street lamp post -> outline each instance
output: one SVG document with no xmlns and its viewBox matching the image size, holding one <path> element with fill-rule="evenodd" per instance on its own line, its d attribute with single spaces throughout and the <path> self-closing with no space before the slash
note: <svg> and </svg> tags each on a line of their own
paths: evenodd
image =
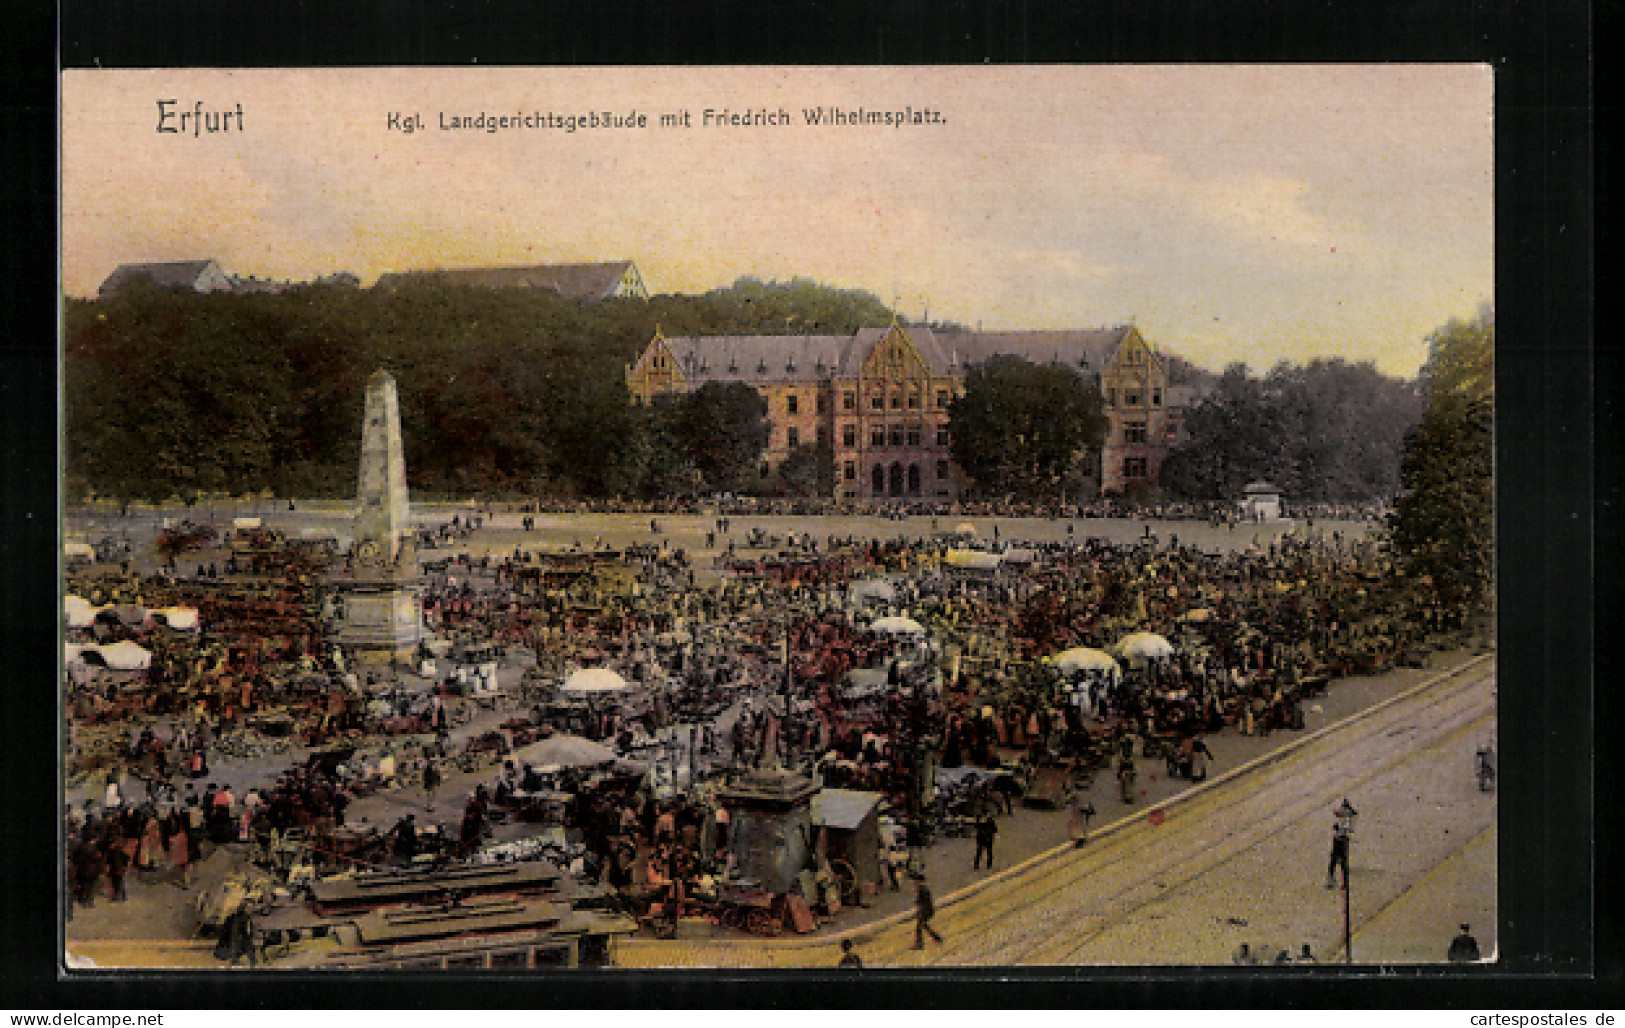
<svg viewBox="0 0 1625 1028">
<path fill-rule="evenodd" d="M 1328 877 L 1340 863 L 1343 877 L 1343 927 L 1345 963 L 1352 963 L 1351 905 L 1350 898 L 1350 851 L 1354 827 L 1358 813 L 1345 797 L 1339 807 L 1334 810 L 1333 836 L 1331 865 L 1328 869 Z"/>
</svg>

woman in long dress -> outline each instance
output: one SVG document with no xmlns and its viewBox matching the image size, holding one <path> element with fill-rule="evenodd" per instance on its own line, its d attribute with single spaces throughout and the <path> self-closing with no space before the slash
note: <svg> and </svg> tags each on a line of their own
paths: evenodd
<svg viewBox="0 0 1625 1028">
<path fill-rule="evenodd" d="M 171 832 L 168 846 L 169 864 L 171 869 L 178 872 L 179 886 L 184 889 L 188 889 L 191 882 L 191 854 L 186 826 L 182 818 L 179 815 L 172 817 L 169 827 Z"/>
</svg>

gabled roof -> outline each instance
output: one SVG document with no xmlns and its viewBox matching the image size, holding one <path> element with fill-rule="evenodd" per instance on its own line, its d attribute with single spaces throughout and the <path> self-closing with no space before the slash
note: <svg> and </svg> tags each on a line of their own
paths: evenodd
<svg viewBox="0 0 1625 1028">
<path fill-rule="evenodd" d="M 985 362 L 996 356 L 1015 356 L 1040 365 L 1065 365 L 1078 372 L 1097 373 L 1103 370 L 1132 331 L 1133 325 L 1084 330 L 1043 330 L 991 332 L 945 331 L 935 333 L 934 343 L 945 352 L 949 363 L 956 371 Z"/>
<path fill-rule="evenodd" d="M 782 335 L 672 337 L 663 339 L 679 369 L 695 388 L 710 382 L 744 382 L 748 383 L 814 381 L 853 375 L 884 329 L 862 329 L 854 336 L 810 335 Z"/>
<path fill-rule="evenodd" d="M 213 259 L 201 260 L 120 264 L 99 287 L 99 293 L 105 295 L 113 292 L 129 282 L 144 279 L 159 289 L 191 289 L 211 266 L 218 267 Z"/>
<path fill-rule="evenodd" d="M 450 284 L 494 289 L 501 288 L 550 289 L 566 297 L 594 301 L 610 297 L 627 271 L 633 267 L 633 262 L 625 260 L 612 262 L 453 269 L 428 269 L 381 275 L 376 287 L 390 288 L 412 281 L 434 281 Z"/>
<path fill-rule="evenodd" d="M 708 382 L 782 383 L 856 377 L 869 355 L 892 327 L 865 327 L 850 335 L 780 335 L 661 337 L 684 376 L 695 388 Z M 935 376 L 958 375 L 997 356 L 1016 356 L 1041 365 L 1058 364 L 1086 374 L 1102 371 L 1134 328 L 1128 325 L 1110 329 L 1007 332 L 936 331 L 924 325 L 899 326 Z"/>
<path fill-rule="evenodd" d="M 883 799 L 882 794 L 877 792 L 824 788 L 812 797 L 810 805 L 810 819 L 814 825 L 849 831 L 857 829 Z"/>
</svg>

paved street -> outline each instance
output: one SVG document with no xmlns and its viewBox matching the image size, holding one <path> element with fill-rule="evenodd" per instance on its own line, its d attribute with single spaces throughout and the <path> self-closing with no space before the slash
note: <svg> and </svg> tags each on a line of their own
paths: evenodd
<svg viewBox="0 0 1625 1028">
<path fill-rule="evenodd" d="M 1360 812 L 1352 849 L 1353 957 L 1360 963 L 1440 962 L 1458 923 L 1470 922 L 1485 954 L 1495 949 L 1495 795 L 1477 790 L 1473 752 L 1494 736 L 1494 663 L 1488 659 L 1312 737 L 1279 758 L 1263 758 L 1163 806 L 1160 825 L 1145 810 L 1098 832 L 1085 848 L 1055 850 L 953 896 L 939 897 L 935 924 L 947 941 L 914 952 L 909 920 L 851 934 L 867 966 L 1225 964 L 1243 941 L 1268 957 L 1307 942 L 1322 963 L 1342 959 L 1342 895 L 1324 886 L 1333 808 L 1346 796 Z M 621 946 L 621 963 L 630 966 L 829 966 L 839 956 L 831 940 L 723 944 L 636 942 Z"/>
</svg>

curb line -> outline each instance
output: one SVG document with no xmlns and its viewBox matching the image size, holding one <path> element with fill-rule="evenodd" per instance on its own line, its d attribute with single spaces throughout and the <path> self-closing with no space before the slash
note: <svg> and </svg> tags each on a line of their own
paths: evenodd
<svg viewBox="0 0 1625 1028">
<path fill-rule="evenodd" d="M 1150 808 L 1163 810 L 1188 802 L 1212 789 L 1280 761 L 1331 734 L 1375 716 L 1388 708 L 1494 659 L 1494 652 L 1469 658 L 1367 708 L 1355 712 L 1271 751 L 1253 758 L 1216 777 L 1175 794 Z M 885 930 L 913 921 L 913 911 L 903 911 L 872 922 L 820 937 L 777 940 L 767 939 L 758 942 L 780 950 L 811 949 L 834 945 L 845 939 L 868 943 Z M 1001 884 L 1078 848 L 1074 842 L 1066 842 L 1037 853 L 1021 862 L 962 888 L 937 901 L 938 912 L 972 897 L 996 884 Z M 1119 833 L 1143 819 L 1144 811 L 1121 816 L 1086 836 L 1090 841 Z M 638 945 L 638 941 L 628 940 L 621 945 Z"/>
</svg>

